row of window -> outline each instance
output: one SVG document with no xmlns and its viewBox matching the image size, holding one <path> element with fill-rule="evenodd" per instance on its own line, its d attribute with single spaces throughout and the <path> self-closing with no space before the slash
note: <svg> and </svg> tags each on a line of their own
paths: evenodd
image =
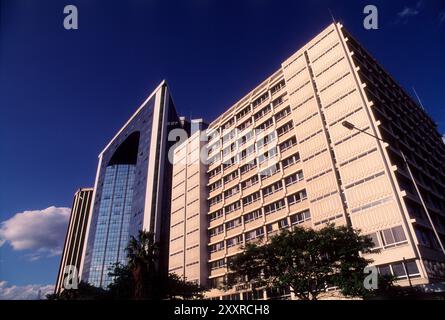
<svg viewBox="0 0 445 320">
<path fill-rule="evenodd" d="M 289 220 L 285 218 L 275 222 L 265 225 L 266 234 L 270 234 L 276 231 L 284 229 L 289 227 L 289 223 L 291 226 L 295 225 L 300 224 L 311 219 L 309 210 L 305 210 L 305 211 L 289 216 Z M 243 236 L 242 234 L 216 243 L 209 246 L 209 251 L 212 253 L 217 252 L 237 245 L 244 244 Z M 247 242 L 263 236 L 265 235 L 264 227 L 259 227 L 244 234 L 245 241 Z M 225 224 L 230 225 L 232 229 L 237 226 L 241 225 L 241 217 Z M 251 213 L 256 216 L 249 217 L 253 219 L 258 219 L 262 217 L 262 212 L 259 210 Z M 214 265 L 217 269 L 226 265 L 219 262 Z M 244 218 L 246 219 L 247 214 Z"/>
<path fill-rule="evenodd" d="M 243 216 L 225 223 L 226 231 L 237 227 L 242 224 L 242 219 L 244 219 L 244 224 L 258 218 L 262 217 L 262 211 L 266 215 L 268 215 L 281 210 L 286 207 L 286 199 L 289 206 L 300 202 L 307 199 L 307 194 L 305 188 L 292 195 L 269 204 L 263 207 L 264 212 L 261 208 L 257 210 L 258 212 L 249 213 Z M 236 201 L 223 209 L 216 211 L 209 215 L 210 222 L 223 216 L 223 211 L 225 214 L 229 214 L 241 208 L 241 201 Z M 224 224 L 222 224 L 209 230 L 209 236 L 212 237 L 220 234 L 224 232 Z M 259 199 L 259 192 L 258 192 L 248 197 L 256 197 L 256 199 Z"/>
<path fill-rule="evenodd" d="M 253 137 L 253 131 L 256 131 L 257 135 L 270 127 L 274 124 L 274 118 L 276 123 L 277 122 L 288 116 L 291 112 L 290 105 L 276 114 L 275 116 L 260 124 L 252 130 L 249 131 L 244 134 L 236 141 L 239 148 Z M 209 156 L 221 148 L 222 144 L 230 141 L 237 136 L 239 132 L 246 130 L 253 122 L 251 118 L 239 125 L 236 129 L 230 130 L 223 136 L 222 141 L 220 140 L 209 147 L 208 154 Z M 272 107 L 269 105 L 258 112 L 252 117 L 256 122 L 272 111 Z M 289 122 L 284 126 L 277 129 L 279 135 L 286 133 L 294 127 L 291 120 L 289 125 Z M 223 156 L 235 150 L 236 143 L 234 142 L 228 147 L 224 148 L 223 152 Z M 211 163 L 218 162 L 221 158 L 221 154 L 217 153 L 208 160 Z"/>
<path fill-rule="evenodd" d="M 248 179 L 241 182 L 241 189 L 243 190 L 256 184 L 260 179 L 263 181 L 281 171 L 281 165 L 283 170 L 300 161 L 299 153 L 297 153 L 285 159 L 280 163 L 274 164 Z M 209 186 L 209 191 L 212 192 L 224 186 L 222 185 L 228 183 L 239 177 L 239 173 L 244 174 L 255 168 L 258 168 L 256 158 L 254 160 L 240 167 L 240 171 L 236 170 L 225 176 L 220 180 L 216 181 Z M 224 194 L 219 194 L 213 197 L 209 201 L 209 205 L 212 206 L 218 204 L 223 200 L 223 195 L 226 199 L 236 194 L 241 190 L 237 185 L 232 188 L 224 192 Z M 290 185 L 302 180 L 304 178 L 301 170 L 296 173 L 286 178 L 285 185 Z M 274 153 L 270 151 L 260 160 L 264 163 L 269 157 L 273 157 Z"/>
</svg>

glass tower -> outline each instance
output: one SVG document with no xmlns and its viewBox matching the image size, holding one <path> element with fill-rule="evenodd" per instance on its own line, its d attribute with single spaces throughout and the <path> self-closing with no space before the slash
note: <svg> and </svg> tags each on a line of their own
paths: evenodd
<svg viewBox="0 0 445 320">
<path fill-rule="evenodd" d="M 167 137 L 171 129 L 182 127 L 166 85 L 163 81 L 119 131 L 100 154 L 95 184 L 92 208 L 88 229 L 88 239 L 84 251 L 81 271 L 81 280 L 105 289 L 113 281 L 108 274 L 115 263 L 126 263 L 126 247 L 131 236 L 136 236 L 140 230 L 152 231 L 160 247 L 160 258 L 159 267 L 167 272 L 168 254 L 169 218 L 171 190 L 170 184 L 165 182 L 171 180 L 172 165 L 168 160 L 167 152 L 175 141 L 169 142 Z"/>
</svg>

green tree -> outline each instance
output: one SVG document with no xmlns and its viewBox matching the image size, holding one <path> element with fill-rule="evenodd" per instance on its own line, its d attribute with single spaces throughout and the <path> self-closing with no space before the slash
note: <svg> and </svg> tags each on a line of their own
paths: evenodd
<svg viewBox="0 0 445 320">
<path fill-rule="evenodd" d="M 182 299 L 191 299 L 201 297 L 202 289 L 196 284 L 185 280 L 174 274 L 169 274 L 166 276 L 158 269 L 159 253 L 159 246 L 155 241 L 153 232 L 140 231 L 137 239 L 132 236 L 127 247 L 127 259 L 128 263 L 126 265 L 116 264 L 111 268 L 109 275 L 114 279 L 108 288 L 111 296 L 115 299 L 146 299 L 150 300 L 171 299 L 181 298 Z"/>
<path fill-rule="evenodd" d="M 278 288 L 283 287 L 290 287 L 298 298 L 304 300 L 314 300 L 329 287 L 335 286 L 346 296 L 356 296 L 365 297 L 370 294 L 369 290 L 365 289 L 363 283 L 365 275 L 363 270 L 372 261 L 365 259 L 360 253 L 368 253 L 373 247 L 372 240 L 368 237 L 360 235 L 358 231 L 345 226 L 336 227 L 331 224 L 319 230 L 296 227 L 291 230 L 284 230 L 279 234 L 273 237 L 270 242 L 261 244 L 247 244 L 244 252 L 234 257 L 228 262 L 230 271 L 228 279 L 229 286 L 241 281 L 248 282 L 256 286 L 266 286 Z"/>
</svg>

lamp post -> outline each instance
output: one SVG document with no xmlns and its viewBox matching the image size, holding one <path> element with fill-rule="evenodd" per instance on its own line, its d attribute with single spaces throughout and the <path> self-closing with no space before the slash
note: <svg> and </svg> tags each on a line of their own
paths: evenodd
<svg viewBox="0 0 445 320">
<path fill-rule="evenodd" d="M 445 249 L 433 222 L 428 209 L 424 201 L 419 189 L 416 181 L 413 175 L 408 162 L 402 150 L 399 150 L 405 164 L 406 164 L 407 170 L 412 181 L 415 187 L 416 192 L 420 200 L 429 222 L 430 223 L 436 238 L 438 242 L 443 254 L 445 255 Z M 356 130 L 374 138 L 382 142 L 386 142 L 378 137 L 362 129 L 358 128 L 353 124 L 347 121 L 343 121 L 342 124 L 344 127 L 350 130 Z"/>
</svg>

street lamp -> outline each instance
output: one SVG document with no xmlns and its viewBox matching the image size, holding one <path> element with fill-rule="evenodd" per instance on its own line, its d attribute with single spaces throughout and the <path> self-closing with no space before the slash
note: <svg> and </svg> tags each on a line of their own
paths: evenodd
<svg viewBox="0 0 445 320">
<path fill-rule="evenodd" d="M 438 233 L 435 227 L 426 205 L 421 194 L 415 179 L 412 173 L 408 162 L 402 150 L 400 149 L 400 153 L 407 168 L 410 177 L 415 187 L 415 189 L 423 207 L 428 219 L 429 223 L 430 223 L 437 240 L 441 248 L 443 254 L 445 255 L 445 249 L 440 238 Z M 358 128 L 353 124 L 347 121 L 342 121 L 342 125 L 349 130 L 356 130 L 374 138 L 382 142 L 386 142 L 378 137 L 362 129 Z"/>
</svg>

